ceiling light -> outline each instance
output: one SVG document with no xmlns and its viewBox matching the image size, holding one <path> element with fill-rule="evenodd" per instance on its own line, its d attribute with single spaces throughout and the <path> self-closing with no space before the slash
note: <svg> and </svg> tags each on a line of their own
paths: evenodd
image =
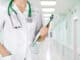
<svg viewBox="0 0 80 60">
<path fill-rule="evenodd" d="M 41 5 L 45 5 L 52 6 L 56 5 L 56 1 L 41 1 Z"/>
<path fill-rule="evenodd" d="M 55 8 L 42 8 L 42 11 L 45 12 L 54 12 L 55 10 Z"/>
</svg>

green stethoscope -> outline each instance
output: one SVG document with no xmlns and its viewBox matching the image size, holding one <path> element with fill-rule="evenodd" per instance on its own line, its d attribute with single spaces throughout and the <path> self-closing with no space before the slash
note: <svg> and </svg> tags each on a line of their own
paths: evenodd
<svg viewBox="0 0 80 60">
<path fill-rule="evenodd" d="M 12 26 L 13 26 L 13 28 L 17 29 L 22 27 L 22 24 L 20 20 L 16 11 L 12 8 L 12 4 L 14 0 L 11 0 L 8 7 L 8 14 L 10 18 Z M 17 20 L 18 21 L 20 25 L 18 26 L 14 26 L 14 24 L 11 17 L 11 11 L 13 11 L 15 13 Z M 31 19 L 32 15 L 32 12 L 31 5 L 29 1 L 27 1 L 29 7 L 28 14 L 28 19 L 27 17 L 28 21 L 31 20 L 32 22 L 32 17 Z"/>
</svg>

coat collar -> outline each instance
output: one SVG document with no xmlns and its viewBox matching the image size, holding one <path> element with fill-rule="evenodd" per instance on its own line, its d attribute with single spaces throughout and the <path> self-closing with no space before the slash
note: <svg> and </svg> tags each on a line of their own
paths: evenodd
<svg viewBox="0 0 80 60">
<path fill-rule="evenodd" d="M 24 16 L 28 16 L 28 12 L 29 8 L 28 4 L 27 4 L 24 12 L 22 13 L 16 5 L 14 2 L 12 5 L 12 8 L 19 14 Z"/>
</svg>

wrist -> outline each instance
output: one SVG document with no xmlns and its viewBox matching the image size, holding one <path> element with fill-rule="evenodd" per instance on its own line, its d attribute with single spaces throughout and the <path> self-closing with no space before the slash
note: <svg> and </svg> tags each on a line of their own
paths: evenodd
<svg viewBox="0 0 80 60">
<path fill-rule="evenodd" d="M 38 42 L 40 42 L 44 41 L 45 37 L 40 36 L 38 40 Z"/>
</svg>

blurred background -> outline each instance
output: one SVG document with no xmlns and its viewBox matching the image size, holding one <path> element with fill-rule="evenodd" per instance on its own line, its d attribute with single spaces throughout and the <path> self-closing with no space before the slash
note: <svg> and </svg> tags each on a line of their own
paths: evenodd
<svg viewBox="0 0 80 60">
<path fill-rule="evenodd" d="M 54 14 L 54 18 L 51 24 L 52 25 L 49 31 L 48 36 L 45 41 L 41 43 L 40 48 L 40 60 L 80 60 L 80 0 L 40 0 L 41 7 L 42 11 L 42 15 L 44 24 L 46 24 L 49 20 L 50 15 L 53 14 Z M 6 0 L 1 0 L 1 3 L 0 4 L 3 4 L 8 1 Z"/>
</svg>

